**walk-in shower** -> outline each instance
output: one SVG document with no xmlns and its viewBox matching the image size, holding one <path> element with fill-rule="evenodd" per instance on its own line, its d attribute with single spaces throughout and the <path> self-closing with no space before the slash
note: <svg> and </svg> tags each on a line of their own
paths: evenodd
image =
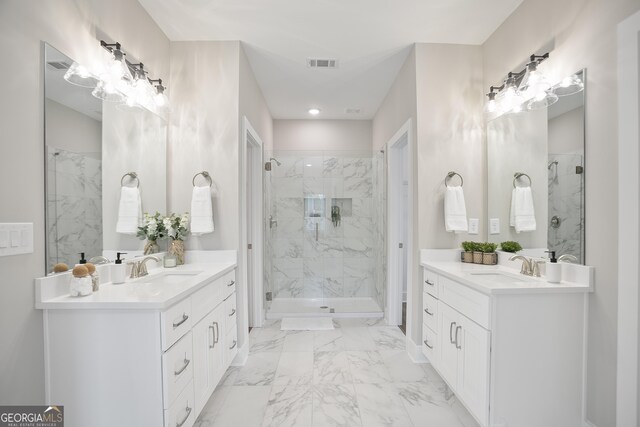
<svg viewBox="0 0 640 427">
<path fill-rule="evenodd" d="M 385 276 L 384 212 L 385 200 L 384 153 L 365 152 L 293 151 L 277 151 L 264 155 L 271 161 L 271 171 L 265 169 L 264 207 L 265 241 L 264 277 L 267 318 L 276 318 L 292 314 L 315 316 L 329 315 L 338 316 L 358 315 L 383 316 Z"/>
</svg>

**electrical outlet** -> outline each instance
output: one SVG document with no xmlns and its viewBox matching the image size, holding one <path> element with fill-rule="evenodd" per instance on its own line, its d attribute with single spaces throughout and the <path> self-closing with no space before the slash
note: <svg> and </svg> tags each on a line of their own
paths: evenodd
<svg viewBox="0 0 640 427">
<path fill-rule="evenodd" d="M 489 222 L 489 234 L 493 235 L 500 234 L 500 219 L 498 218 L 491 218 Z"/>
<path fill-rule="evenodd" d="M 477 235 L 479 232 L 479 219 L 475 218 L 470 218 L 468 221 L 468 234 L 473 235 Z"/>
</svg>

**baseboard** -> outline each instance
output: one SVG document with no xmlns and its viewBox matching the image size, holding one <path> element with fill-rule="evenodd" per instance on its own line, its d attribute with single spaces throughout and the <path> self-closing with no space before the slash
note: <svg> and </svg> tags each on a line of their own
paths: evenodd
<svg viewBox="0 0 640 427">
<path fill-rule="evenodd" d="M 417 345 L 413 341 L 410 337 L 406 337 L 406 346 L 408 354 L 411 360 L 415 363 L 430 363 L 428 359 L 424 355 L 421 350 L 421 346 Z"/>
<path fill-rule="evenodd" d="M 596 425 L 592 423 L 588 420 L 585 419 L 583 422 L 583 427 L 597 427 Z"/>
<path fill-rule="evenodd" d="M 249 346 L 250 345 L 246 344 L 245 345 L 239 348 L 237 354 L 231 364 L 231 366 L 244 366 L 248 360 Z"/>
</svg>

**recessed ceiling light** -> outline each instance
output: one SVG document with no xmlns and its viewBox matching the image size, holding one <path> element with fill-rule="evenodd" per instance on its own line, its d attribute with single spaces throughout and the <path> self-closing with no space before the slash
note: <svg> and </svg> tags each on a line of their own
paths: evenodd
<svg viewBox="0 0 640 427">
<path fill-rule="evenodd" d="M 314 165 L 310 164 L 306 164 L 306 167 L 311 167 Z"/>
<path fill-rule="evenodd" d="M 312 115 L 318 115 L 320 113 L 320 109 L 314 108 L 312 108 L 308 110 L 308 113 Z"/>
</svg>

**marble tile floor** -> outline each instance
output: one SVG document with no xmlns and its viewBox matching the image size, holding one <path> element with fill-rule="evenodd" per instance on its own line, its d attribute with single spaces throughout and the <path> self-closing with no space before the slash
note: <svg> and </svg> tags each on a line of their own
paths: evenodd
<svg viewBox="0 0 640 427">
<path fill-rule="evenodd" d="M 250 333 L 250 354 L 245 366 L 229 368 L 218 387 L 195 423 L 195 427 L 254 427 L 275 426 L 279 427 L 364 426 L 479 427 L 429 364 L 413 364 L 405 351 L 405 337 L 397 327 L 384 326 L 384 319 L 334 319 L 335 331 L 280 331 L 280 320 L 269 321 L 264 328 L 253 328 Z"/>
</svg>

